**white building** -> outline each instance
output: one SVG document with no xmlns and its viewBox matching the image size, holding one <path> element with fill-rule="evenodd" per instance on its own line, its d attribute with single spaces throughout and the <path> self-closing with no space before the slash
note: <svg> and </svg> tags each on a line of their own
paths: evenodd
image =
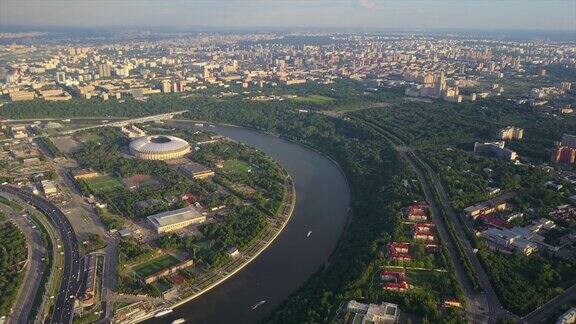
<svg viewBox="0 0 576 324">
<path fill-rule="evenodd" d="M 398 306 L 395 304 L 384 302 L 380 304 L 366 304 L 360 303 L 352 299 L 347 306 L 347 311 L 354 314 L 354 323 L 370 324 L 374 323 L 381 324 L 391 324 L 398 323 L 400 312 Z"/>
<path fill-rule="evenodd" d="M 206 216 L 197 211 L 195 207 L 191 206 L 171 211 L 168 211 L 147 217 L 148 221 L 158 234 L 177 230 L 193 224 L 203 223 L 206 219 Z"/>
</svg>

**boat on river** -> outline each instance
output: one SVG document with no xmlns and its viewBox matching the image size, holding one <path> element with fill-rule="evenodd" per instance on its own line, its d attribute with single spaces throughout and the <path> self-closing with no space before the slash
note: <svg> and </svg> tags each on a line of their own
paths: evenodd
<svg viewBox="0 0 576 324">
<path fill-rule="evenodd" d="M 266 300 L 262 300 L 256 304 L 252 306 L 252 310 L 254 310 L 266 303 Z"/>
</svg>

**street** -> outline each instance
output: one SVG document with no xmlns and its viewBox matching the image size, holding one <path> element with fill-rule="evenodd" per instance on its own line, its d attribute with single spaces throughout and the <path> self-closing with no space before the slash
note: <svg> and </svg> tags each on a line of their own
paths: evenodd
<svg viewBox="0 0 576 324">
<path fill-rule="evenodd" d="M 64 256 L 65 260 L 60 289 L 58 291 L 50 323 L 72 323 L 74 301 L 79 292 L 84 274 L 83 259 L 80 254 L 78 240 L 70 223 L 64 214 L 55 206 L 50 202 L 45 199 L 22 190 L 16 187 L 5 185 L 1 185 L 0 190 L 17 196 L 35 207 L 47 216 L 56 227 L 60 234 L 64 251 Z"/>
</svg>

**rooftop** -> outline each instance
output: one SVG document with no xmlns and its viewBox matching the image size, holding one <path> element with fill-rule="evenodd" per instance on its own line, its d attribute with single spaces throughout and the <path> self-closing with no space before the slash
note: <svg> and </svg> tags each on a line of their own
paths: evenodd
<svg viewBox="0 0 576 324">
<path fill-rule="evenodd" d="M 148 217 L 148 220 L 154 224 L 160 227 L 171 225 L 204 216 L 193 206 L 187 207 L 171 211 L 164 212 L 154 215 Z"/>
</svg>

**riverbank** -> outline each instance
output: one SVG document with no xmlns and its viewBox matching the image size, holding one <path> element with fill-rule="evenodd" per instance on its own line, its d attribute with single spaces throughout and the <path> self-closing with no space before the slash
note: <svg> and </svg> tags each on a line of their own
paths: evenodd
<svg viewBox="0 0 576 324">
<path fill-rule="evenodd" d="M 156 319 L 150 314 L 147 319 L 141 316 L 141 320 L 151 324 L 171 322 L 179 317 L 191 322 L 204 323 L 218 322 L 223 323 L 251 323 L 261 321 L 284 303 L 313 276 L 323 269 L 331 269 L 327 265 L 334 262 L 333 254 L 343 235 L 350 213 L 350 185 L 340 165 L 329 155 L 316 148 L 293 139 L 256 128 L 238 126 L 230 124 L 204 121 L 204 127 L 196 127 L 193 120 L 185 120 L 181 123 L 174 120 L 165 122 L 167 126 L 173 122 L 184 127 L 193 127 L 212 131 L 260 150 L 277 161 L 292 178 L 298 198 L 290 219 L 281 233 L 259 256 L 244 266 L 242 270 L 235 273 L 233 280 L 223 280 L 200 296 L 197 291 L 193 301 L 185 303 L 181 302 L 172 314 Z M 251 308 L 263 300 L 267 302 L 256 309 Z M 78 119 L 72 118 L 71 123 L 76 123 Z M 137 315 L 143 315 L 148 309 Z"/>
<path fill-rule="evenodd" d="M 288 223 L 293 213 L 296 202 L 296 191 L 292 179 L 285 169 L 282 168 L 284 179 L 284 190 L 283 199 L 274 219 L 270 221 L 269 225 L 256 241 L 256 242 L 240 251 L 241 257 L 233 260 L 227 264 L 217 269 L 211 271 L 202 277 L 193 285 L 185 288 L 183 293 L 185 297 L 176 298 L 176 302 L 166 303 L 159 306 L 154 310 L 149 312 L 144 315 L 121 322 L 119 323 L 138 323 L 153 317 L 160 309 L 169 308 L 173 309 L 185 304 L 209 291 L 236 274 L 253 261 L 273 243 Z"/>
</svg>

